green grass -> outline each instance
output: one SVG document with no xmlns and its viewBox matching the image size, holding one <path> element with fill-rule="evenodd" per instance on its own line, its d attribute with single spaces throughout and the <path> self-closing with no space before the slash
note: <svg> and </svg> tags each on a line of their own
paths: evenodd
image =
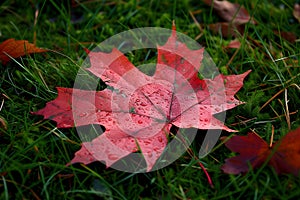
<svg viewBox="0 0 300 200">
<path fill-rule="evenodd" d="M 273 30 L 294 32 L 300 38 L 300 25 L 292 16 L 293 1 L 264 1 L 242 3 L 258 21 L 258 25 L 247 24 L 245 34 L 239 37 L 243 45 L 238 51 L 223 48 L 232 38 L 226 38 L 207 29 L 206 25 L 220 21 L 217 15 L 200 1 L 123 1 L 88 1 L 80 3 L 74 8 L 59 1 L 5 1 L 0 4 L 0 43 L 8 38 L 23 39 L 33 42 L 35 33 L 37 46 L 54 50 L 45 54 L 17 59 L 6 66 L 0 65 L 0 91 L 4 104 L 0 113 L 0 118 L 5 121 L 7 128 L 1 127 L 0 132 L 0 199 L 93 199 L 97 198 L 110 199 L 292 199 L 300 196 L 299 188 L 300 184 L 299 178 L 291 175 L 278 175 L 268 166 L 252 171 L 245 175 L 234 176 L 223 174 L 220 169 L 224 159 L 233 155 L 220 141 L 210 154 L 201 160 L 211 176 L 215 187 L 211 189 L 206 178 L 197 161 L 187 153 L 168 167 L 153 172 L 141 174 L 132 174 L 105 168 L 103 164 L 95 163 L 85 166 L 76 164 L 69 167 L 65 166 L 80 147 L 80 139 L 75 129 L 57 129 L 54 123 L 39 116 L 34 116 L 29 113 L 44 107 L 47 102 L 55 98 L 57 86 L 72 87 L 78 70 L 86 55 L 82 47 L 91 48 L 100 42 L 118 33 L 133 28 L 155 26 L 171 29 L 172 20 L 176 20 L 177 30 L 186 34 L 192 38 L 202 35 L 197 41 L 204 46 L 222 72 L 229 74 L 240 74 L 251 68 L 251 74 L 246 78 L 244 86 L 236 96 L 247 103 L 227 112 L 226 124 L 232 128 L 239 130 L 242 135 L 253 129 L 268 142 L 274 125 L 275 129 L 275 141 L 287 133 L 289 128 L 294 129 L 300 126 L 299 102 L 300 70 L 299 64 L 300 50 L 300 42 L 290 43 L 283 38 L 274 34 Z M 142 64 L 148 52 L 137 51 L 135 55 L 128 55 L 135 64 Z M 197 156 L 201 142 L 201 136 L 189 148 Z M 188 11 L 196 12 L 195 17 L 203 27 L 203 32 L 198 29 Z M 80 22 L 73 23 L 70 16 L 71 11 L 82 18 Z M 285 91 L 286 88 L 290 119 L 286 120 Z M 39 14 L 35 25 L 35 11 L 38 6 Z M 280 94 L 262 108 L 276 93 Z M 280 5 L 285 5 L 284 11 L 280 9 Z M 150 57 L 150 62 L 156 59 Z"/>
</svg>

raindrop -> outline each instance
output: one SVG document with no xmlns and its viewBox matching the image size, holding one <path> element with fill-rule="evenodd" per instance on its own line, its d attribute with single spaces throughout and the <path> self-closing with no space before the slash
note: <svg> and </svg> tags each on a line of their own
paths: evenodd
<svg viewBox="0 0 300 200">
<path fill-rule="evenodd" d="M 147 106 L 148 105 L 144 102 L 143 102 L 139 105 L 143 106 Z"/>
<path fill-rule="evenodd" d="M 162 137 L 158 137 L 158 141 L 160 142 L 164 141 L 162 139 Z"/>
<path fill-rule="evenodd" d="M 79 114 L 80 117 L 83 117 L 87 115 L 88 114 L 84 112 L 84 113 Z"/>
<path fill-rule="evenodd" d="M 117 160 L 118 158 L 118 156 L 114 154 L 108 154 L 108 159 L 113 160 Z"/>
</svg>

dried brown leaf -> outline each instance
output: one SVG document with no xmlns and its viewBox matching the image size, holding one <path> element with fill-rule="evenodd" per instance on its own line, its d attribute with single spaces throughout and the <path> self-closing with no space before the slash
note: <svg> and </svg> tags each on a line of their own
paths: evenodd
<svg viewBox="0 0 300 200">
<path fill-rule="evenodd" d="M 300 24 L 300 4 L 297 4 L 297 2 L 294 6 L 293 15 L 298 21 Z"/>
<path fill-rule="evenodd" d="M 297 37 L 294 33 L 290 32 L 280 31 L 282 32 L 276 31 L 274 30 L 273 32 L 277 35 L 292 43 L 296 43 L 295 42 L 297 38 Z"/>
<path fill-rule="evenodd" d="M 230 22 L 234 24 L 244 24 L 249 22 L 250 20 L 250 23 L 254 24 L 258 23 L 253 19 L 252 20 L 247 10 L 242 6 L 238 4 L 229 2 L 230 1 L 207 0 L 203 0 L 204 3 L 210 6 L 213 6 L 214 10 L 218 13 L 219 16 L 227 22 Z"/>
<path fill-rule="evenodd" d="M 244 25 L 235 25 L 230 23 L 224 22 L 220 22 L 222 23 L 209 24 L 208 26 L 211 31 L 216 34 L 218 33 L 222 34 L 223 37 L 232 37 L 230 36 L 236 37 L 240 35 L 243 35 L 244 31 Z"/>
</svg>

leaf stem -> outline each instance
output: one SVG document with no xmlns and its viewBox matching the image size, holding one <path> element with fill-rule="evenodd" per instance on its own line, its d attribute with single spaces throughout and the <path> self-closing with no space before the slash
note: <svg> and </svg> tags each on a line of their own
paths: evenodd
<svg viewBox="0 0 300 200">
<path fill-rule="evenodd" d="M 199 166 L 201 167 L 207 178 L 207 180 L 211 188 L 214 188 L 214 186 L 211 178 L 205 167 L 203 165 L 199 160 L 198 158 L 197 158 Z"/>
</svg>

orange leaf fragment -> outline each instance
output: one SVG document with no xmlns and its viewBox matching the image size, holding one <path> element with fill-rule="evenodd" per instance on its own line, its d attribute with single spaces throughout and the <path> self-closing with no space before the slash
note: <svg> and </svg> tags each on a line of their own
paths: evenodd
<svg viewBox="0 0 300 200">
<path fill-rule="evenodd" d="M 0 61 L 5 65 L 12 59 L 9 57 L 17 58 L 26 55 L 34 53 L 40 53 L 48 51 L 48 50 L 36 47 L 34 44 L 30 43 L 26 40 L 16 40 L 12 38 L 6 40 L 0 44 Z"/>
<path fill-rule="evenodd" d="M 226 173 L 231 174 L 235 174 L 244 173 L 249 171 L 249 163 L 253 168 L 257 168 L 262 166 L 264 162 L 268 162 L 268 165 L 272 166 L 278 174 L 292 174 L 298 177 L 300 170 L 300 128 L 292 131 L 287 134 L 280 140 L 270 147 L 260 136 L 256 134 L 251 132 L 246 136 L 235 136 L 225 143 L 226 147 L 230 149 L 231 151 L 239 153 L 239 155 L 225 160 L 225 164 L 222 166 L 222 170 Z"/>
</svg>

